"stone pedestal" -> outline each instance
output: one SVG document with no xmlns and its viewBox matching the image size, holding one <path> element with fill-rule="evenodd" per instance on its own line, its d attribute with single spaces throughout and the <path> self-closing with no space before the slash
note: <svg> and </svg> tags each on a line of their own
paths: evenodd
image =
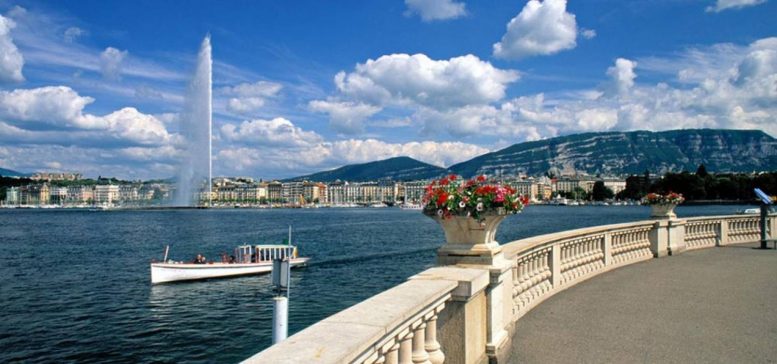
<svg viewBox="0 0 777 364">
<path fill-rule="evenodd" d="M 685 230 L 686 220 L 674 219 L 658 219 L 654 224 L 652 229 L 649 234 L 649 239 L 651 243 L 651 247 L 654 257 L 663 257 L 669 255 L 675 255 L 680 254 L 687 249 L 685 238 Z"/>
<path fill-rule="evenodd" d="M 685 232 L 686 220 L 681 220 L 673 219 L 668 221 L 668 249 L 670 255 L 675 255 L 680 254 L 687 250 L 687 245 L 685 239 Z"/>
<path fill-rule="evenodd" d="M 674 208 L 678 205 L 674 204 L 656 204 L 651 206 L 651 218 L 658 219 L 674 219 L 678 216 L 674 213 Z"/>
<path fill-rule="evenodd" d="M 410 278 L 410 280 L 446 280 L 458 282 L 458 286 L 452 293 L 451 299 L 440 314 L 437 321 L 438 335 L 437 339 L 444 350 L 445 364 L 484 364 L 489 360 L 486 355 L 487 337 L 487 288 L 489 284 L 489 273 L 481 269 L 474 269 L 455 267 L 434 267 Z"/>
<path fill-rule="evenodd" d="M 499 225 L 507 215 L 500 214 L 485 216 L 484 220 L 480 221 L 470 217 L 460 216 L 453 216 L 449 218 L 434 217 L 444 230 L 446 242 L 438 251 L 437 265 L 471 265 L 488 266 L 501 261 L 501 247 L 495 239 L 496 232 Z"/>
<path fill-rule="evenodd" d="M 486 270 L 489 275 L 489 283 L 486 292 L 486 345 L 485 350 L 490 362 L 496 362 L 499 355 L 504 349 L 509 339 L 508 329 L 512 323 L 512 270 L 514 263 L 505 259 L 500 245 L 495 239 L 497 228 L 507 215 L 503 214 L 485 215 L 483 220 L 479 221 L 470 217 L 455 216 L 447 219 L 434 216 L 445 232 L 446 242 L 438 251 L 437 265 L 449 265 Z"/>
<path fill-rule="evenodd" d="M 669 253 L 668 245 L 669 239 L 669 232 L 668 228 L 669 222 L 668 220 L 659 220 L 654 223 L 652 228 L 649 233 L 649 238 L 651 245 L 651 251 L 654 257 L 658 258 L 667 256 Z"/>
</svg>

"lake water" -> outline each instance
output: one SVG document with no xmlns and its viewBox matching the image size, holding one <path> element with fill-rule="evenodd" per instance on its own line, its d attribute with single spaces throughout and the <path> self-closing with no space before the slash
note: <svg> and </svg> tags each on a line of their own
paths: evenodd
<svg viewBox="0 0 777 364">
<path fill-rule="evenodd" d="M 279 243 L 286 237 L 288 224 L 294 227 L 294 240 L 304 255 L 312 258 L 310 267 L 293 271 L 289 314 L 290 334 L 386 289 L 433 265 L 436 249 L 444 239 L 440 226 L 417 211 L 386 208 L 382 209 L 327 209 L 108 211 L 97 212 L 68 210 L 0 210 L 0 362 L 238 362 L 268 347 L 271 341 L 272 294 L 268 275 L 151 286 L 148 265 L 152 258 L 162 259 L 165 244 L 171 244 L 170 258 L 187 261 L 199 252 L 212 259 L 242 243 Z M 496 239 L 502 243 L 535 235 L 588 226 L 643 220 L 650 214 L 646 206 L 581 207 L 529 206 L 523 213 L 507 218 L 501 225 Z M 745 206 L 681 206 L 675 211 L 681 216 L 732 214 Z"/>
</svg>

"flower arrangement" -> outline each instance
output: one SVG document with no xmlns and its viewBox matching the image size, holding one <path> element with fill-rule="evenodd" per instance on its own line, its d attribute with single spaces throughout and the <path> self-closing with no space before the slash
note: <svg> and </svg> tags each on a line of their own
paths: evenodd
<svg viewBox="0 0 777 364">
<path fill-rule="evenodd" d="M 426 188 L 424 199 L 424 214 L 432 216 L 438 216 L 442 218 L 449 218 L 453 216 L 464 216 L 471 217 L 479 221 L 483 220 L 483 215 L 493 212 L 511 214 L 515 214 L 521 211 L 529 202 L 528 197 L 518 194 L 515 189 L 508 185 L 498 184 L 489 184 L 485 175 L 481 175 L 473 179 L 465 181 L 458 179 L 456 175 L 451 175 L 438 180 L 432 181 Z"/>
<path fill-rule="evenodd" d="M 670 192 L 664 195 L 655 193 L 650 193 L 645 196 L 642 200 L 642 205 L 665 205 L 669 204 L 678 205 L 685 201 L 684 197 L 680 194 L 672 192 Z"/>
</svg>

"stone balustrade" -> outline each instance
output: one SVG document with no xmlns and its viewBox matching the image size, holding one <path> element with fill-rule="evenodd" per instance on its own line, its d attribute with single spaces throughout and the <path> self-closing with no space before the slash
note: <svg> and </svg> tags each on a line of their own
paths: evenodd
<svg viewBox="0 0 777 364">
<path fill-rule="evenodd" d="M 686 238 L 686 245 L 689 250 L 723 245 L 721 232 L 722 226 L 727 225 L 726 221 L 719 218 L 713 218 L 700 218 L 688 219 L 686 225 L 686 230 L 685 234 Z"/>
<path fill-rule="evenodd" d="M 509 261 L 514 261 L 512 299 L 512 320 L 517 320 L 537 304 L 556 292 L 590 277 L 613 268 L 653 258 L 649 236 L 655 224 L 651 221 L 641 222 L 580 229 L 528 238 L 502 245 L 505 256 Z"/>
<path fill-rule="evenodd" d="M 728 227 L 728 241 L 725 243 L 732 243 L 754 241 L 759 240 L 760 236 L 759 218 L 755 216 L 740 216 L 733 218 L 727 219 Z"/>
<path fill-rule="evenodd" d="M 463 256 L 462 262 L 455 263 L 455 256 L 446 251 L 441 253 L 439 262 L 449 265 L 429 269 L 412 277 L 408 281 L 319 322 L 245 361 L 249 363 L 297 363 L 420 364 L 501 362 L 506 353 L 517 321 L 531 309 L 556 293 L 599 274 L 630 264 L 681 253 L 687 249 L 696 249 L 758 241 L 760 237 L 758 216 L 735 215 L 678 219 L 659 219 L 578 229 L 523 239 L 500 245 L 487 254 L 479 266 L 471 255 Z M 770 216 L 767 226 L 772 238 L 777 227 L 777 216 Z"/>
</svg>

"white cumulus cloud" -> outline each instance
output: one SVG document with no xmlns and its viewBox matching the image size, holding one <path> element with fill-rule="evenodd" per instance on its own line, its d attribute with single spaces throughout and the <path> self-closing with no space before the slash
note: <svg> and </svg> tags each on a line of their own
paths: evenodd
<svg viewBox="0 0 777 364">
<path fill-rule="evenodd" d="M 102 74 L 106 79 L 115 80 L 120 79 L 122 70 L 121 68 L 122 64 L 128 53 L 127 51 L 121 51 L 112 47 L 107 47 L 100 55 L 100 67 Z"/>
<path fill-rule="evenodd" d="M 407 15 L 418 14 L 423 21 L 429 21 L 453 19 L 466 15 L 466 4 L 452 0 L 405 0 L 405 3 L 408 9 L 407 11 Z"/>
<path fill-rule="evenodd" d="M 67 86 L 48 86 L 34 89 L 19 89 L 11 91 L 0 91 L 0 116 L 23 121 L 31 121 L 68 126 L 91 127 L 81 123 L 82 110 L 85 106 L 93 102 L 94 98 L 81 96 L 76 92 Z"/>
<path fill-rule="evenodd" d="M 81 119 L 90 120 L 87 124 L 96 125 L 101 125 L 103 130 L 117 139 L 144 145 L 163 145 L 172 143 L 176 140 L 166 129 L 164 123 L 152 115 L 142 113 L 132 107 L 126 107 L 103 116 L 96 116 L 88 114 L 84 115 Z"/>
<path fill-rule="evenodd" d="M 173 144 L 179 142 L 179 137 L 168 132 L 163 121 L 152 115 L 144 114 L 133 108 L 127 107 L 102 116 L 84 113 L 84 108 L 95 100 L 91 97 L 82 96 L 67 86 L 48 86 L 34 89 L 19 89 L 11 91 L 0 91 L 0 117 L 4 118 L 19 128 L 16 133 L 24 132 L 32 123 L 37 126 L 33 129 L 37 132 L 49 130 L 60 131 L 67 129 L 69 133 L 78 133 L 84 131 L 92 132 L 85 142 L 93 143 L 97 132 L 104 137 L 106 146 L 112 143 L 128 143 L 146 145 L 158 145 Z"/>
<path fill-rule="evenodd" d="M 363 122 L 373 115 L 381 111 L 381 107 L 361 103 L 314 100 L 309 102 L 309 107 L 312 111 L 324 113 L 328 113 L 331 127 L 339 132 L 349 134 L 354 134 L 363 131 L 364 127 Z"/>
<path fill-rule="evenodd" d="M 548 55 L 576 47 L 577 29 L 577 23 L 574 15 L 566 11 L 567 0 L 546 0 L 542 2 L 535 0 L 529 0 L 520 13 L 508 23 L 506 33 L 499 42 L 493 45 L 493 53 L 495 57 L 506 59 L 519 59 L 536 55 Z"/>
<path fill-rule="evenodd" d="M 461 138 L 476 136 L 500 137 L 515 141 L 532 140 L 588 131 L 635 130 L 665 130 L 685 128 L 725 128 L 762 130 L 772 135 L 777 135 L 777 124 L 773 121 L 777 112 L 777 38 L 764 38 L 745 46 L 729 44 L 690 49 L 679 55 L 664 59 L 650 59 L 646 62 L 651 69 L 677 78 L 679 86 L 672 86 L 667 82 L 639 83 L 636 71 L 637 61 L 619 57 L 604 73 L 609 77 L 604 93 L 595 88 L 548 94 L 527 95 L 496 104 L 482 105 L 471 105 L 443 110 L 422 107 L 413 114 L 413 119 L 422 124 L 424 132 Z"/>
<path fill-rule="evenodd" d="M 330 142 L 323 142 L 303 148 L 260 148 L 243 146 L 226 148 L 219 151 L 216 157 L 220 162 L 230 166 L 237 172 L 260 170 L 270 177 L 283 177 L 307 174 L 325 169 L 335 168 L 346 164 L 361 163 L 401 156 L 408 156 L 434 165 L 445 166 L 470 159 L 490 151 L 488 149 L 475 145 L 459 142 L 437 142 L 431 141 L 400 143 L 390 143 L 375 139 L 348 139 Z"/>
<path fill-rule="evenodd" d="M 616 110 L 604 108 L 593 108 L 591 109 L 585 109 L 580 111 L 575 114 L 575 118 L 580 131 L 596 131 L 609 130 L 617 124 L 618 119 L 618 115 Z"/>
<path fill-rule="evenodd" d="M 371 59 L 362 64 L 358 64 L 352 73 L 339 72 L 335 77 L 335 84 L 342 93 L 357 100 L 377 105 L 393 104 L 402 105 L 418 104 L 442 108 L 446 107 L 486 103 L 497 101 L 504 97 L 507 85 L 518 80 L 519 75 L 517 71 L 499 69 L 473 55 L 467 55 L 444 60 L 434 60 L 423 54 L 394 54 L 382 56 L 375 60 Z"/>
<path fill-rule="evenodd" d="M 429 163 L 441 166 L 448 166 L 488 152 L 487 148 L 462 142 L 449 142 L 427 141 L 399 143 L 392 143 L 372 138 L 364 139 L 349 139 L 329 141 L 312 131 L 305 130 L 295 125 L 289 120 L 280 118 L 269 120 L 258 120 L 244 121 L 239 125 L 227 124 L 221 128 L 221 135 L 224 140 L 236 142 L 219 150 L 216 156 L 220 165 L 229 166 L 230 173 L 241 173 L 259 171 L 266 177 L 285 177 L 301 175 L 341 166 L 346 164 L 361 163 L 401 156 L 408 156 Z"/>
<path fill-rule="evenodd" d="M 249 114 L 258 110 L 265 106 L 267 99 L 276 97 L 282 88 L 282 84 L 266 81 L 260 81 L 253 83 L 243 83 L 238 85 L 221 88 L 217 90 L 218 93 L 229 97 L 226 107 L 230 111 L 239 114 Z"/>
<path fill-rule="evenodd" d="M 10 19 L 0 15 L 0 82 L 21 82 L 25 80 L 22 74 L 22 69 L 24 65 L 24 58 L 15 44 L 11 35 L 11 29 L 15 28 L 15 23 Z"/>
<path fill-rule="evenodd" d="M 257 120 L 244 121 L 238 125 L 228 123 L 222 126 L 220 130 L 223 138 L 228 141 L 239 142 L 246 144 L 264 146 L 299 147 L 310 146 L 323 141 L 322 137 L 313 131 L 306 131 L 296 126 L 287 119 L 278 117 L 271 120 L 255 119 Z"/>
<path fill-rule="evenodd" d="M 634 61 L 623 58 L 617 58 L 614 66 L 609 67 L 606 73 L 611 77 L 615 90 L 619 93 L 624 94 L 634 86 L 634 81 L 637 76 L 634 70 L 638 64 Z"/>
<path fill-rule="evenodd" d="M 706 12 L 720 12 L 724 10 L 731 9 L 737 9 L 752 6 L 758 5 L 766 2 L 766 0 L 717 0 L 714 6 L 710 6 L 706 8 Z"/>
</svg>

